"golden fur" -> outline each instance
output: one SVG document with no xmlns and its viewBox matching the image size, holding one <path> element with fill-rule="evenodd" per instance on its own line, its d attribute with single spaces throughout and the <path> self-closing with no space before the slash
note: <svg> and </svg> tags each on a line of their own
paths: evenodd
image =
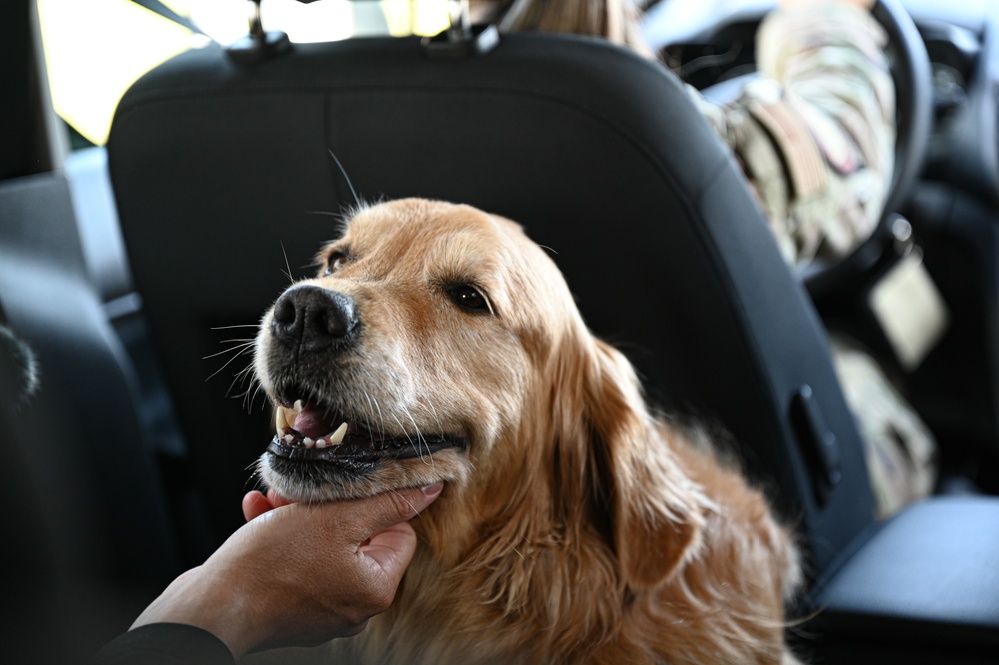
<svg viewBox="0 0 999 665">
<path fill-rule="evenodd" d="M 446 480 L 443 496 L 413 522 L 422 543 L 391 608 L 355 637 L 333 642 L 334 662 L 466 664 L 794 663 L 784 644 L 784 606 L 799 580 L 797 555 L 787 531 L 774 520 L 763 496 L 704 446 L 648 410 L 632 367 L 621 353 L 590 335 L 556 266 L 513 222 L 466 207 L 409 198 L 362 209 L 349 220 L 344 237 L 325 248 L 319 259 L 334 258 L 335 270 L 304 283 L 349 294 L 355 301 L 364 327 L 356 346 L 325 370 L 332 377 L 322 398 L 417 442 L 435 432 L 463 437 L 468 446 L 386 463 L 360 478 L 320 475 L 321 486 L 275 472 L 265 455 L 260 464 L 265 482 L 289 498 L 308 501 L 353 497 Z M 269 312 L 262 323 L 256 362 L 261 384 L 274 396 Z M 490 312 L 469 312 L 456 305 L 446 290 L 451 284 L 471 284 L 488 299 Z"/>
</svg>

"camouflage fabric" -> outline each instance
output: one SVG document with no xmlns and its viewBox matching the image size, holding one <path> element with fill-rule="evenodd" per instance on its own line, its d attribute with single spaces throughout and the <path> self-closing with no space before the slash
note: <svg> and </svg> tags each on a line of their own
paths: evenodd
<svg viewBox="0 0 999 665">
<path fill-rule="evenodd" d="M 842 256 L 868 237 L 879 219 L 892 173 L 894 142 L 894 88 L 881 47 L 886 36 L 867 11 L 833 1 L 772 12 L 764 21 L 758 34 L 757 55 L 760 78 L 749 83 L 735 103 L 721 108 L 698 97 L 699 105 L 737 155 L 755 191 L 787 261 L 796 265 L 820 255 Z"/>
<path fill-rule="evenodd" d="M 886 36 L 866 10 L 830 1 L 772 12 L 764 21 L 758 34 L 757 57 L 761 77 L 748 83 L 734 103 L 720 107 L 695 94 L 698 105 L 733 150 L 749 180 L 787 262 L 796 266 L 817 257 L 841 257 L 867 238 L 878 223 L 892 175 L 895 136 L 893 84 L 882 49 Z M 879 515 L 885 517 L 933 490 L 936 472 L 936 444 L 931 433 L 895 389 L 872 358 L 841 340 L 832 344 L 834 364 L 866 445 L 866 457 Z"/>
<path fill-rule="evenodd" d="M 865 454 L 879 517 L 887 517 L 906 505 L 932 493 L 936 479 L 937 451 L 933 436 L 888 380 L 871 357 L 850 344 L 847 339 L 833 337 L 832 344 L 834 364 L 844 390 L 845 396 L 855 415 L 860 432 L 866 443 Z"/>
</svg>

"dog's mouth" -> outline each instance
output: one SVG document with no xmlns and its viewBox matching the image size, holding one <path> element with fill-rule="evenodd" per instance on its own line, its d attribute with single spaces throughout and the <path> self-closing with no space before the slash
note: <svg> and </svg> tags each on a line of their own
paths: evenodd
<svg viewBox="0 0 999 665">
<path fill-rule="evenodd" d="M 426 433 L 395 433 L 368 424 L 364 419 L 346 414 L 309 399 L 296 399 L 288 405 L 278 403 L 275 408 L 275 435 L 266 451 L 290 461 L 343 463 L 354 467 L 359 463 L 396 459 L 421 458 L 447 448 L 466 448 L 466 440 L 458 435 Z"/>
</svg>

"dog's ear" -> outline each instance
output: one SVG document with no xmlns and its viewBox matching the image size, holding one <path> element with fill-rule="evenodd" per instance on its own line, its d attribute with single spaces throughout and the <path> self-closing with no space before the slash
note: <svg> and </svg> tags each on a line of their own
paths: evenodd
<svg viewBox="0 0 999 665">
<path fill-rule="evenodd" d="M 582 353 L 563 356 L 563 366 L 561 388 L 565 393 L 557 403 L 557 463 L 560 491 L 566 502 L 576 501 L 575 506 L 563 505 L 566 512 L 585 510 L 590 514 L 576 517 L 598 522 L 613 547 L 629 587 L 638 591 L 662 584 L 696 554 L 700 546 L 705 500 L 699 488 L 681 468 L 667 439 L 671 430 L 656 423 L 648 411 L 633 367 L 619 351 L 591 337 L 582 341 Z"/>
</svg>

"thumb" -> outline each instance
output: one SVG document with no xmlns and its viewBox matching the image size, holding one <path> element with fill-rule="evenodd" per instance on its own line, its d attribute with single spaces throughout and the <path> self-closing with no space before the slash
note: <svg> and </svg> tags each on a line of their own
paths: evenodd
<svg viewBox="0 0 999 665">
<path fill-rule="evenodd" d="M 372 502 L 368 523 L 372 533 L 363 540 L 358 548 L 358 553 L 367 558 L 380 568 L 393 585 L 397 585 L 415 553 L 417 539 L 412 527 L 408 524 L 408 520 L 417 515 L 440 495 L 444 484 L 439 483 L 420 489 L 415 488 L 382 494 L 367 500 Z"/>
</svg>

